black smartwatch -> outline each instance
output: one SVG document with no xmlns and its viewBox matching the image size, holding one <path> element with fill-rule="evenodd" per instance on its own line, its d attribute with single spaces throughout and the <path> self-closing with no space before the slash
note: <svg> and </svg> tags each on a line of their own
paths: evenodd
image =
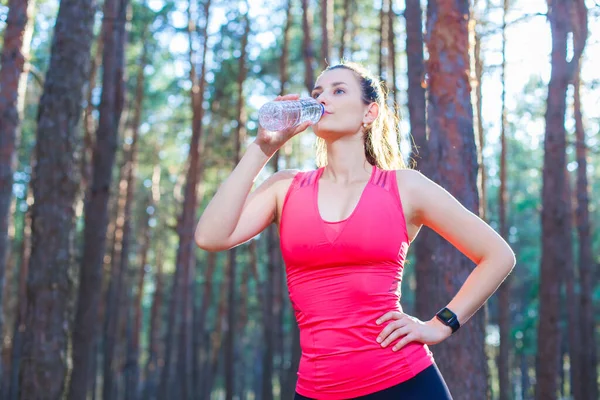
<svg viewBox="0 0 600 400">
<path fill-rule="evenodd" d="M 452 333 L 456 332 L 460 328 L 460 324 L 456 315 L 456 314 L 446 307 L 442 308 L 436 315 L 437 319 L 452 329 Z"/>
</svg>

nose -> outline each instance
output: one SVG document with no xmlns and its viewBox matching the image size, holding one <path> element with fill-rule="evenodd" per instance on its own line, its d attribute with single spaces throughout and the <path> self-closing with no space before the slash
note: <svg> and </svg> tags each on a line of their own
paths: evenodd
<svg viewBox="0 0 600 400">
<path fill-rule="evenodd" d="M 317 101 L 324 106 L 326 106 L 328 103 L 327 97 L 325 93 L 325 91 L 318 96 Z"/>
</svg>

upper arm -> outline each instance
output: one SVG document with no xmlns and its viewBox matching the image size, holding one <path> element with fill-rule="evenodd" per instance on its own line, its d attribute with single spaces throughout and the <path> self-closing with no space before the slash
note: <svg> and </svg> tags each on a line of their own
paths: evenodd
<svg viewBox="0 0 600 400">
<path fill-rule="evenodd" d="M 282 170 L 274 174 L 267 179 L 249 194 L 244 204 L 237 224 L 234 230 L 225 242 L 218 243 L 214 243 L 207 246 L 211 251 L 218 251 L 230 249 L 251 239 L 261 232 L 275 220 L 277 209 L 277 194 L 287 182 L 287 187 L 298 171 L 296 170 Z"/>
<path fill-rule="evenodd" d="M 408 189 L 411 213 L 411 223 L 430 227 L 448 241 L 472 261 L 478 265 L 484 258 L 494 255 L 505 257 L 515 257 L 512 251 L 506 242 L 486 223 L 472 212 L 467 209 L 446 190 L 417 171 L 406 171 L 410 173 L 402 175 L 409 181 L 402 184 Z"/>
</svg>

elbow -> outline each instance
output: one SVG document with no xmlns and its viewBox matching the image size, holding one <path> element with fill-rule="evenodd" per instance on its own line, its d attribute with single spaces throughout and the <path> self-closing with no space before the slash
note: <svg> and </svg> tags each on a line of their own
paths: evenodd
<svg viewBox="0 0 600 400">
<path fill-rule="evenodd" d="M 507 271 L 507 275 L 511 273 L 514 268 L 516 264 L 516 257 L 514 251 L 507 245 L 506 245 L 504 250 L 500 256 L 502 265 L 506 267 Z"/>
<path fill-rule="evenodd" d="M 219 246 L 218 246 L 213 242 L 202 236 L 196 234 L 194 238 L 195 240 L 196 245 L 201 249 L 210 252 L 216 252 L 224 250 Z"/>
<path fill-rule="evenodd" d="M 196 245 L 201 249 L 210 252 L 217 252 L 227 250 L 232 247 L 227 245 L 224 241 L 219 241 L 212 237 L 201 234 L 199 232 L 195 232 L 194 238 Z"/>
</svg>

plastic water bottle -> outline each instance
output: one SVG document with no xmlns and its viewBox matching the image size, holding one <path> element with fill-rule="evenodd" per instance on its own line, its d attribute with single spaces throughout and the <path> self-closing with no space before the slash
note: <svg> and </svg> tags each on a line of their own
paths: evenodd
<svg viewBox="0 0 600 400">
<path fill-rule="evenodd" d="M 324 106 L 314 99 L 309 98 L 286 101 L 275 101 L 264 104 L 259 110 L 258 115 L 260 125 L 268 131 L 279 131 L 296 126 L 306 121 L 318 122 L 324 112 Z"/>
</svg>

